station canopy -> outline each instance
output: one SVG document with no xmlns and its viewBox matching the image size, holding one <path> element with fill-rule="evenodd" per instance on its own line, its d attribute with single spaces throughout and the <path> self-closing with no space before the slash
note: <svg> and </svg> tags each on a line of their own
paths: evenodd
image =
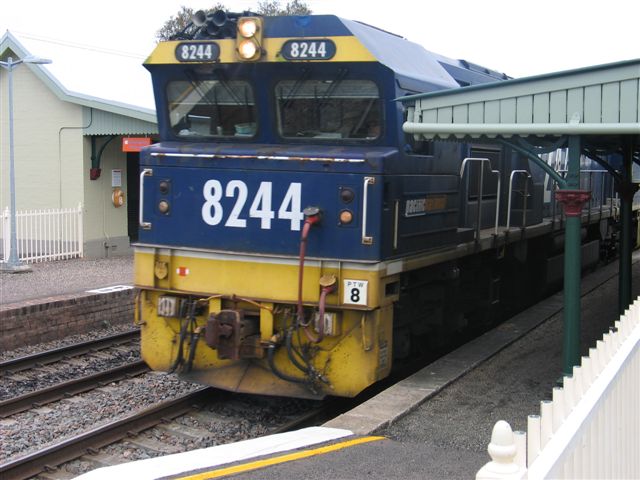
<svg viewBox="0 0 640 480">
<path fill-rule="evenodd" d="M 557 137 L 580 136 L 582 145 L 592 151 L 614 153 L 624 145 L 627 152 L 632 148 L 634 161 L 638 162 L 640 143 L 640 59 L 626 61 L 572 70 L 404 97 L 399 100 L 408 106 L 408 117 L 403 127 L 405 132 L 413 134 L 419 139 L 467 139 L 500 138 L 518 141 L 525 140 L 531 145 L 541 146 L 559 142 Z"/>
</svg>

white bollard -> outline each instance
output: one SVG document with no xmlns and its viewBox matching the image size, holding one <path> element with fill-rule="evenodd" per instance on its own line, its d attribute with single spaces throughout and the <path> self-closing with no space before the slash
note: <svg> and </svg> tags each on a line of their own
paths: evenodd
<svg viewBox="0 0 640 480">
<path fill-rule="evenodd" d="M 550 439 L 553 433 L 553 402 L 549 400 L 543 400 L 540 404 L 541 418 L 540 441 L 540 447 L 542 450 Z"/>
<path fill-rule="evenodd" d="M 597 340 L 596 343 L 596 349 L 598 353 L 600 361 L 601 366 L 601 370 L 604 370 L 610 359 L 608 353 L 605 342 L 602 340 Z"/>
<path fill-rule="evenodd" d="M 581 364 L 582 373 L 582 377 L 583 391 L 586 392 L 592 384 L 594 379 L 593 374 L 592 362 L 591 358 L 587 356 L 583 356 Z"/>
<path fill-rule="evenodd" d="M 584 393 L 583 378 L 582 366 L 574 366 L 573 368 L 574 388 L 574 392 L 576 404 L 580 401 Z"/>
<path fill-rule="evenodd" d="M 527 463 L 527 433 L 523 431 L 513 431 L 514 438 L 514 442 L 516 446 L 516 453 L 515 462 L 520 468 L 526 469 Z"/>
<path fill-rule="evenodd" d="M 565 417 L 565 398 L 564 389 L 561 387 L 554 387 L 552 393 L 552 402 L 553 406 L 552 411 L 552 430 L 555 434 L 560 427 L 564 421 Z"/>
<path fill-rule="evenodd" d="M 602 370 L 600 360 L 597 349 L 592 346 L 589 350 L 589 356 L 591 360 L 592 373 L 592 377 L 594 381 L 600 374 Z"/>
<path fill-rule="evenodd" d="M 541 445 L 540 441 L 541 431 L 540 415 L 529 415 L 527 423 L 527 466 L 528 468 L 537 457 L 540 451 Z"/>
<path fill-rule="evenodd" d="M 491 442 L 488 446 L 488 452 L 492 460 L 483 466 L 476 474 L 476 480 L 512 480 L 521 479 L 526 470 L 515 462 L 517 451 L 514 435 L 510 426 L 506 421 L 500 420 L 495 425 L 492 431 Z"/>
<path fill-rule="evenodd" d="M 565 419 L 570 413 L 574 407 L 577 402 L 575 391 L 575 380 L 573 376 L 564 376 L 563 383 L 564 393 Z"/>
</svg>

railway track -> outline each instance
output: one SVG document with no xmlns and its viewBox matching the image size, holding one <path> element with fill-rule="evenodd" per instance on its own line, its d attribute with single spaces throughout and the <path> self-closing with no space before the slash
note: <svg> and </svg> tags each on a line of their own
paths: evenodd
<svg viewBox="0 0 640 480">
<path fill-rule="evenodd" d="M 133 330 L 126 332 L 120 333 L 105 337 L 67 346 L 45 351 L 30 355 L 0 362 L 0 376 L 7 375 L 65 360 L 85 354 L 107 349 L 116 346 L 130 343 L 139 339 L 139 330 Z"/>
<path fill-rule="evenodd" d="M 29 478 L 46 471 L 53 470 L 56 466 L 84 455 L 88 450 L 94 450 L 122 439 L 128 436 L 190 411 L 195 403 L 203 401 L 212 392 L 207 386 L 181 397 L 113 421 L 71 437 L 42 449 L 7 462 L 0 465 L 0 478 L 18 480 Z"/>
<path fill-rule="evenodd" d="M 24 411 L 34 407 L 39 407 L 58 400 L 82 393 L 106 384 L 146 373 L 151 369 L 141 360 L 136 362 L 131 363 L 110 369 L 106 371 L 74 379 L 52 386 L 2 401 L 0 401 L 0 418 L 5 418 Z"/>
<path fill-rule="evenodd" d="M 293 402 L 264 397 L 260 399 L 202 387 L 136 412 L 124 412 L 86 422 L 71 435 L 61 440 L 52 442 L 44 439 L 30 445 L 35 451 L 23 453 L 17 448 L 4 454 L 4 460 L 0 460 L 0 478 L 18 480 L 32 478 L 68 478 L 93 468 L 156 455 L 185 451 L 299 428 L 325 421 L 335 402 L 305 403 L 298 409 Z M 127 382 L 146 382 L 145 378 L 160 377 L 157 373 L 146 373 L 150 370 L 142 361 L 132 362 L 127 364 L 44 388 L 0 401 L 0 417 L 20 431 L 25 423 L 40 422 L 49 423 L 47 412 L 58 409 L 64 413 L 56 414 L 77 417 L 88 416 L 77 406 L 84 405 L 95 411 L 93 398 L 118 389 L 131 390 Z M 0 375 L 9 378 L 29 376 L 60 369 L 55 362 L 69 363 L 81 363 L 85 360 L 75 358 L 99 352 L 102 357 L 107 357 L 107 349 L 137 340 L 139 333 L 134 331 L 15 359 L 0 363 Z M 131 404 L 131 400 L 116 396 L 113 401 L 122 405 Z M 133 452 L 130 459 L 113 453 L 118 450 L 126 454 Z M 8 438 L 12 438 L 9 428 L 2 431 Z M 53 438 L 61 438 L 57 433 Z"/>
<path fill-rule="evenodd" d="M 12 438 L 31 423 L 30 432 L 40 438 L 34 443 L 27 441 L 24 447 L 15 446 L 3 451 L 0 462 L 0 478 L 20 480 L 40 476 L 44 478 L 68 478 L 87 470 L 86 466 L 67 471 L 69 464 L 88 464 L 92 467 L 123 462 L 128 458 L 117 458 L 108 450 L 147 449 L 150 456 L 188 450 L 292 429 L 304 423 L 312 422 L 319 413 L 306 410 L 301 414 L 279 419 L 277 428 L 267 427 L 253 431 L 254 423 L 250 418 L 262 409 L 271 411 L 265 418 L 282 407 L 279 402 L 261 404 L 252 398 L 200 387 L 196 390 L 167 393 L 168 400 L 158 403 L 163 394 L 145 403 L 152 406 L 134 413 L 125 408 L 140 397 L 130 391 L 140 389 L 140 384 L 147 385 L 147 391 L 155 391 L 155 382 L 164 376 L 151 372 L 143 361 L 132 362 L 125 349 L 118 348 L 139 340 L 138 331 L 131 331 L 6 361 L 0 363 L 0 374 L 5 380 L 5 397 L 15 393 L 10 382 L 27 384 L 26 392 L 0 401 L 0 423 L 6 438 Z M 85 375 L 96 367 L 86 368 L 88 360 L 82 357 L 98 358 L 99 369 L 109 363 L 109 348 L 113 352 L 115 363 L 127 359 L 126 364 Z M 120 406 L 113 415 L 96 414 L 106 404 L 96 398 L 112 397 L 111 402 Z M 78 425 L 69 431 L 70 436 L 60 437 L 58 423 Z M 47 377 L 47 382 L 28 383 L 37 377 Z M 240 432 L 232 427 L 237 425 L 251 425 Z M 155 438 L 164 436 L 170 437 L 165 444 Z M 31 391 L 38 383 L 46 387 Z M 191 441 L 177 438 L 191 435 Z M 58 384 L 50 386 L 49 382 L 61 380 Z M 35 425 L 44 421 L 41 429 Z M 56 434 L 45 433 L 49 429 Z"/>
<path fill-rule="evenodd" d="M 124 440 L 129 444 L 144 445 L 157 452 L 163 447 L 156 444 L 150 445 L 150 441 L 140 438 L 144 432 L 159 425 L 164 431 L 198 430 L 172 421 L 180 417 L 191 415 L 201 419 L 203 406 L 214 398 L 230 394 L 208 387 L 203 387 L 180 397 L 112 421 L 36 451 L 11 460 L 0 465 L 0 478 L 18 480 L 28 479 L 46 472 L 48 477 L 57 478 L 57 467 L 67 462 L 77 459 L 83 459 L 91 463 L 93 457 L 100 457 L 102 467 L 106 458 L 114 458 L 108 453 L 102 453 L 102 448 Z M 278 433 L 300 428 L 314 422 L 318 418 L 323 418 L 331 408 L 335 408 L 335 402 L 324 402 L 319 406 L 304 412 L 268 431 L 267 433 Z M 67 471 L 59 476 L 64 477 L 70 475 Z M 178 451 L 186 450 L 166 447 Z"/>
</svg>

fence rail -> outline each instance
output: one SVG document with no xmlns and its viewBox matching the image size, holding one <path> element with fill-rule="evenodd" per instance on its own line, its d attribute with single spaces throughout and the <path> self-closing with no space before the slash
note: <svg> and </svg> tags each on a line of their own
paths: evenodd
<svg viewBox="0 0 640 480">
<path fill-rule="evenodd" d="M 83 257 L 83 214 L 82 203 L 76 207 L 64 209 L 45 209 L 20 211 L 16 212 L 16 233 L 18 258 L 22 261 L 32 263 L 46 261 L 79 258 Z M 10 212 L 8 206 L 2 213 L 2 220 L 0 233 L 2 237 L 2 261 L 6 262 L 9 256 L 11 231 Z"/>
<path fill-rule="evenodd" d="M 528 416 L 527 432 L 513 432 L 507 422 L 500 420 L 494 427 L 488 450 L 492 459 L 476 475 L 477 480 L 499 479 L 503 480 L 557 478 L 594 478 L 603 479 L 640 478 L 640 412 L 638 406 L 640 395 L 640 297 L 602 338 L 582 359 L 581 365 L 574 367 L 573 375 L 564 377 L 563 387 L 554 387 L 552 400 L 541 402 L 540 414 Z"/>
</svg>

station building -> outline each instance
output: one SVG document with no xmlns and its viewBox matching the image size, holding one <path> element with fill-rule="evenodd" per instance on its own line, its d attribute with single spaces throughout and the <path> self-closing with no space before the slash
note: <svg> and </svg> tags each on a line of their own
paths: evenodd
<svg viewBox="0 0 640 480">
<path fill-rule="evenodd" d="M 139 146 L 155 141 L 157 130 L 150 74 L 142 66 L 145 56 L 93 48 L 86 45 L 63 44 L 54 40 L 7 32 L 0 39 L 0 59 L 4 64 L 0 71 L 0 209 L 5 215 L 10 207 L 10 122 L 13 126 L 16 212 L 34 211 L 38 212 L 77 208 L 82 215 L 81 230 L 83 257 L 98 258 L 130 253 L 130 243 L 137 238 Z M 34 56 L 51 60 L 50 64 L 28 63 Z M 9 91 L 13 97 L 13 121 L 9 122 Z M 12 67 L 11 74 L 5 64 L 28 60 Z M 8 84 L 12 75 L 12 89 Z"/>
</svg>

